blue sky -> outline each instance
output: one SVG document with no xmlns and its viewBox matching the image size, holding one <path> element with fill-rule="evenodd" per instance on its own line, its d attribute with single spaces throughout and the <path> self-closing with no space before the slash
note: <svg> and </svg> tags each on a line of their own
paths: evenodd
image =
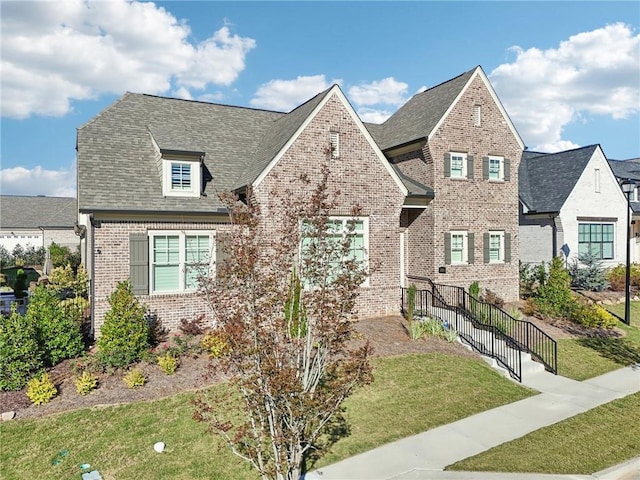
<svg viewBox="0 0 640 480">
<path fill-rule="evenodd" d="M 1 165 L 0 188 L 3 194 L 75 196 L 75 130 L 128 91 L 178 97 L 234 105 L 288 111 L 335 82 L 339 84 L 362 119 L 380 123 L 420 89 L 429 88 L 481 65 L 529 149 L 550 152 L 599 143 L 609 159 L 640 158 L 640 2 L 516 2 L 381 2 L 192 2 L 58 1 L 1 1 Z"/>
</svg>

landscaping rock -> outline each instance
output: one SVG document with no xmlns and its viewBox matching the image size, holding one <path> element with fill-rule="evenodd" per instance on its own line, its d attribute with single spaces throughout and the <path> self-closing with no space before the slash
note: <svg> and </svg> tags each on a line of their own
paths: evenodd
<svg viewBox="0 0 640 480">
<path fill-rule="evenodd" d="M 1 420 L 2 422 L 11 420 L 16 417 L 16 412 L 14 411 L 8 411 L 6 412 L 2 412 L 1 415 Z"/>
</svg>

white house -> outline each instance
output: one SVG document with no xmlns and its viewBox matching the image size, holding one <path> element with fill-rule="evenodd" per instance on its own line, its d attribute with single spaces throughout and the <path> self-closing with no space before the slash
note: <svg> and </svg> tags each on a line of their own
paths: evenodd
<svg viewBox="0 0 640 480">
<path fill-rule="evenodd" d="M 582 253 L 591 252 L 602 261 L 603 267 L 610 267 L 626 262 L 627 216 L 627 201 L 609 164 L 600 146 L 593 145 L 552 154 L 524 151 L 519 171 L 520 221 L 520 260 L 524 263 L 534 263 L 547 262 L 556 256 L 561 255 L 570 263 Z"/>
</svg>

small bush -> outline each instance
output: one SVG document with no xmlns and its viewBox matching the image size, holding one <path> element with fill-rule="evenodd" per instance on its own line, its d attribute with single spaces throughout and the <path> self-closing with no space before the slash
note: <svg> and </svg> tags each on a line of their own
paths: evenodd
<svg viewBox="0 0 640 480">
<path fill-rule="evenodd" d="M 576 308 L 571 318 L 571 320 L 587 328 L 602 328 L 609 329 L 614 327 L 617 323 L 616 318 L 599 305 L 593 304 L 588 305 L 581 305 Z"/>
<path fill-rule="evenodd" d="M 576 301 L 572 294 L 570 286 L 571 280 L 569 273 L 564 267 L 561 257 L 555 257 L 552 261 L 549 267 L 549 273 L 547 279 L 539 288 L 535 297 L 535 303 L 540 313 L 547 316 L 570 317 L 572 311 L 575 309 Z"/>
<path fill-rule="evenodd" d="M 503 299 L 494 292 L 487 288 L 484 295 L 479 298 L 482 302 L 491 304 L 496 306 L 500 308 L 504 307 L 505 303 Z"/>
<path fill-rule="evenodd" d="M 208 354 L 210 358 L 220 358 L 228 353 L 229 346 L 224 340 L 218 332 L 214 331 L 206 333 L 202 340 L 202 347 Z"/>
<path fill-rule="evenodd" d="M 35 291 L 31 298 L 27 312 L 27 317 L 35 324 L 38 331 L 39 343 L 43 352 L 43 359 L 47 365 L 54 366 L 64 359 L 76 357 L 84 352 L 84 343 L 80 325 L 74 315 L 68 315 L 62 307 L 55 291 L 40 285 Z"/>
<path fill-rule="evenodd" d="M 510 316 L 516 320 L 521 320 L 523 319 L 523 315 L 522 311 L 515 307 L 513 307 L 508 312 Z"/>
<path fill-rule="evenodd" d="M 453 329 L 445 329 L 442 334 L 442 337 L 449 342 L 454 342 L 458 339 L 458 335 L 456 331 Z"/>
<path fill-rule="evenodd" d="M 416 285 L 412 283 L 407 290 L 407 312 L 406 310 L 407 319 L 410 325 L 413 323 L 413 319 L 415 310 L 416 297 L 417 291 Z"/>
<path fill-rule="evenodd" d="M 124 375 L 123 380 L 129 389 L 134 389 L 139 388 L 145 385 L 147 381 L 146 375 L 138 368 L 132 368 L 128 373 Z"/>
<path fill-rule="evenodd" d="M 167 354 L 162 356 L 158 357 L 157 362 L 162 371 L 166 374 L 170 375 L 174 374 L 178 367 L 178 361 L 172 354 Z"/>
<path fill-rule="evenodd" d="M 611 288 L 616 291 L 624 291 L 626 286 L 626 267 L 623 263 L 608 270 L 605 275 L 607 280 L 609 283 Z M 640 264 L 636 263 L 630 264 L 630 281 L 631 285 L 637 288 L 640 288 Z"/>
<path fill-rule="evenodd" d="M 82 375 L 75 380 L 75 384 L 78 394 L 82 395 L 86 395 L 96 388 L 98 384 L 98 380 L 96 376 L 92 374 L 85 370 Z"/>
<path fill-rule="evenodd" d="M 418 340 L 423 337 L 426 333 L 424 327 L 423 321 L 417 320 L 414 319 L 408 323 L 408 334 L 412 340 Z"/>
<path fill-rule="evenodd" d="M 43 367 L 42 354 L 37 339 L 38 335 L 35 323 L 30 319 L 18 313 L 14 305 L 10 317 L 0 316 L 0 390 L 19 390 L 24 387 L 30 377 Z"/>
<path fill-rule="evenodd" d="M 48 402 L 57 395 L 57 390 L 50 378 L 49 374 L 44 374 L 39 377 L 35 377 L 28 381 L 26 394 L 33 404 L 40 405 Z"/>
<path fill-rule="evenodd" d="M 422 322 L 425 333 L 429 335 L 438 336 L 444 332 L 444 328 L 441 321 L 437 319 L 433 318 L 428 318 Z"/>
<path fill-rule="evenodd" d="M 580 289 L 591 291 L 601 291 L 605 289 L 609 286 L 604 269 L 599 259 L 590 253 L 579 255 L 578 259 L 573 261 L 569 269 L 573 286 Z"/>
<path fill-rule="evenodd" d="M 110 309 L 106 314 L 100 337 L 97 342 L 98 348 L 98 356 L 106 366 L 119 368 L 128 366 L 140 359 L 147 352 L 149 345 L 149 326 L 145 313 L 145 307 L 140 304 L 133 294 L 131 285 L 127 280 L 117 283 L 116 289 L 109 298 Z"/>
<path fill-rule="evenodd" d="M 200 314 L 192 320 L 188 320 L 183 317 L 180 321 L 179 330 L 186 335 L 200 335 L 204 333 L 204 324 L 205 316 L 204 314 Z"/>
</svg>

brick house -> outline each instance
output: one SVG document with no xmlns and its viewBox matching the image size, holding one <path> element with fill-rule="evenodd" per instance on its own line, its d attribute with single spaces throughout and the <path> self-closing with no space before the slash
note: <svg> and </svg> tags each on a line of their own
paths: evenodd
<svg viewBox="0 0 640 480">
<path fill-rule="evenodd" d="M 553 257 L 562 256 L 568 264 L 577 259 L 580 253 L 591 251 L 602 261 L 603 266 L 610 267 L 624 262 L 626 257 L 627 215 L 627 202 L 612 170 L 599 144 L 550 154 L 524 151 L 520 167 L 520 239 L 521 245 L 520 258 L 523 263 L 537 264 L 550 261 Z"/>
<path fill-rule="evenodd" d="M 210 258 L 212 271 L 216 262 L 216 236 L 229 228 L 226 212 L 218 197 L 218 192 L 251 190 L 267 219 L 272 206 L 269 193 L 303 172 L 316 176 L 331 146 L 329 188 L 342 191 L 335 213 L 336 222 L 349 218 L 350 209 L 355 203 L 362 208 L 353 237 L 364 257 L 378 266 L 361 289 L 357 310 L 361 317 L 396 313 L 399 309 L 399 286 L 428 279 L 467 287 L 474 279 L 511 301 L 518 297 L 518 216 L 517 171 L 523 144 L 480 66 L 416 96 L 381 125 L 364 124 L 336 84 L 290 112 L 284 113 L 128 93 L 77 131 L 79 210 L 87 216 L 87 266 L 93 279 L 92 298 L 94 329 L 98 333 L 108 306 L 107 299 L 118 281 L 130 278 L 136 294 L 170 328 L 175 328 L 181 318 L 191 318 L 207 309 L 195 292 L 189 258 Z"/>
</svg>

